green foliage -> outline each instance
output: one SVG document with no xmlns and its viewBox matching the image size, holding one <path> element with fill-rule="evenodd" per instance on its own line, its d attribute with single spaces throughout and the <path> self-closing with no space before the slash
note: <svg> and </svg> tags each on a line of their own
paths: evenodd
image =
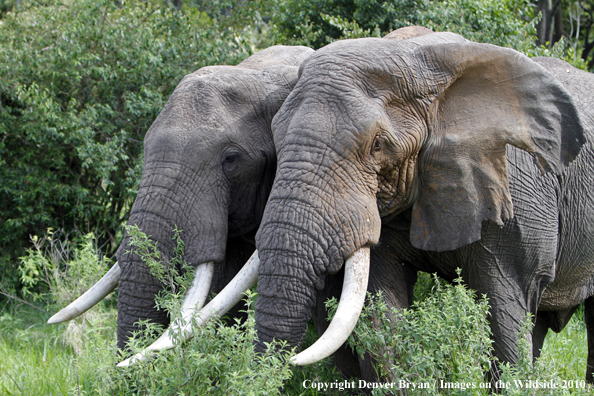
<svg viewBox="0 0 594 396">
<path fill-rule="evenodd" d="M 287 360 L 291 353 L 281 344 L 273 343 L 264 355 L 256 355 L 253 346 L 256 337 L 254 313 L 251 308 L 256 294 L 247 290 L 248 319 L 244 324 L 237 320 L 230 328 L 217 318 L 201 328 L 192 322 L 193 338 L 174 350 L 162 352 L 153 360 L 145 364 L 133 365 L 118 377 L 118 386 L 135 389 L 141 393 L 164 395 L 183 393 L 188 395 L 217 394 L 227 395 L 231 389 L 237 395 L 261 395 L 278 394 L 283 385 L 289 394 L 300 393 L 304 379 L 313 379 L 338 381 L 342 378 L 335 368 L 329 367 L 327 361 L 303 368 L 292 367 Z M 183 259 L 183 243 L 180 230 L 174 229 L 175 248 L 170 263 L 164 263 L 156 243 L 135 226 L 125 226 L 130 239 L 130 253 L 137 253 L 150 270 L 151 274 L 161 281 L 164 287 L 155 300 L 156 306 L 169 312 L 181 327 L 186 324 L 179 314 L 184 295 L 192 282 L 193 270 Z M 131 339 L 129 346 L 133 353 L 141 352 L 162 329 L 148 323 L 143 323 L 142 330 Z M 308 332 L 305 347 L 315 342 L 317 337 L 312 325 Z M 181 339 L 181 329 L 172 338 Z"/>
<path fill-rule="evenodd" d="M 350 394 L 348 389 L 342 391 L 337 387 L 325 389 L 322 393 L 313 387 L 313 390 L 311 384 L 333 384 L 342 383 L 346 380 L 338 371 L 336 367 L 333 363 L 333 358 L 330 357 L 311 365 L 303 366 L 293 366 L 291 377 L 285 382 L 283 395 L 301 395 L 301 396 L 322 394 L 329 396 L 346 395 Z M 310 322 L 302 345 L 302 350 L 306 349 L 317 341 L 318 335 L 312 322 Z M 357 382 L 359 378 L 348 378 L 349 382 L 353 381 Z M 304 386 L 304 381 L 308 381 L 305 387 Z M 354 394 L 358 394 L 356 388 Z"/>
<path fill-rule="evenodd" d="M 53 232 L 50 228 L 42 239 L 36 236 L 32 238 L 33 248 L 27 249 L 26 255 L 20 258 L 19 270 L 23 287 L 23 295 L 32 297 L 34 301 L 42 301 L 48 304 L 54 304 L 59 307 L 64 307 L 95 284 L 108 271 L 108 263 L 98 252 L 95 236 L 91 233 L 84 236 L 76 245 L 61 231 Z"/>
<path fill-rule="evenodd" d="M 532 348 L 529 335 L 533 327 L 533 318 L 530 314 L 526 319 L 520 335 L 520 339 L 518 351 L 518 365 L 500 364 L 501 376 L 500 384 L 505 384 L 500 388 L 501 394 L 510 396 L 539 395 L 591 395 L 591 389 L 587 389 L 585 382 L 585 373 L 580 377 L 567 376 L 567 372 L 564 366 L 559 364 L 553 359 L 538 359 L 532 364 Z M 586 330 L 583 320 L 574 320 L 570 327 L 580 325 Z M 565 361 L 572 360 L 572 356 L 567 354 Z M 583 345 L 587 344 L 586 339 L 582 338 Z M 547 350 L 546 343 L 543 352 Z"/>
<path fill-rule="evenodd" d="M 333 389 L 326 391 L 303 387 L 303 382 L 335 384 L 344 381 L 336 371 L 323 362 L 308 367 L 291 367 L 285 356 L 272 349 L 257 357 L 252 345 L 256 335 L 254 327 L 253 305 L 254 293 L 248 293 L 248 321 L 225 327 L 220 320 L 211 320 L 203 327 L 194 329 L 194 338 L 180 347 L 161 353 L 153 360 L 122 369 L 114 367 L 120 358 L 116 346 L 116 311 L 113 305 L 100 304 L 73 321 L 57 325 L 45 325 L 48 315 L 13 303 L 0 307 L 0 395 L 172 395 L 228 395 L 331 395 L 350 394 Z M 472 294 L 462 286 L 435 282 L 421 293 L 425 299 L 404 315 L 387 311 L 380 296 L 373 297 L 372 305 L 366 309 L 351 341 L 370 352 L 383 351 L 387 354 L 381 359 L 393 375 L 397 369 L 403 370 L 406 364 L 413 366 L 400 376 L 418 382 L 418 375 L 442 374 L 454 381 L 487 381 L 477 371 L 490 360 L 488 340 L 481 346 L 475 344 L 488 332 L 484 323 L 485 300 L 475 301 Z M 542 356 L 532 369 L 529 345 L 523 341 L 519 366 L 504 366 L 502 380 L 511 384 L 521 380 L 571 381 L 579 385 L 584 377 L 586 354 L 585 326 L 581 317 L 574 317 L 562 333 L 548 335 Z M 79 275 L 78 271 L 48 272 L 54 279 L 49 281 L 52 296 L 40 301 L 59 300 L 66 289 L 92 274 Z M 54 233 L 48 236 L 44 246 L 54 243 L 54 249 L 42 249 L 35 259 L 51 263 L 70 243 Z M 521 389 L 513 385 L 501 391 L 505 395 L 587 394 L 583 389 L 557 389 L 554 393 L 547 389 Z M 92 242 L 70 248 L 69 257 L 100 262 L 99 255 L 91 259 L 91 247 L 97 244 Z M 153 333 L 149 327 L 137 335 L 132 344 L 135 353 L 147 346 Z M 315 330 L 310 326 L 304 347 L 316 340 Z M 486 394 L 470 389 L 449 394 L 469 395 Z M 72 259 L 56 263 L 59 268 L 72 267 Z M 38 271 L 37 283 L 47 282 L 43 271 Z M 387 350 L 387 342 L 394 342 L 401 349 Z M 412 395 L 432 394 L 428 390 L 417 390 Z M 383 321 L 402 322 L 403 315 L 412 321 L 408 324 Z M 403 334 L 391 332 L 396 326 Z M 376 389 L 373 394 L 382 394 Z"/>
<path fill-rule="evenodd" d="M 12 313 L 1 313 L 0 318 L 0 331 L 11 336 L 0 339 L 0 393 L 5 394 L 65 395 L 76 394 L 113 395 L 141 394 L 160 395 L 182 394 L 187 395 L 228 395 L 230 390 L 237 395 L 268 395 L 279 394 L 282 385 L 291 375 L 291 366 L 285 353 L 278 353 L 285 345 L 272 344 L 267 352 L 256 356 L 253 345 L 256 335 L 254 314 L 252 308 L 255 294 L 247 292 L 248 321 L 227 326 L 219 319 L 212 320 L 202 327 L 192 324 L 195 336 L 181 347 L 158 354 L 153 361 L 136 364 L 126 369 L 115 368 L 119 358 L 116 346 L 116 313 L 113 306 L 100 304 L 73 321 L 55 326 L 44 325 L 31 332 L 34 327 L 48 319 L 26 311 L 22 317 Z M 66 248 L 68 241 L 58 239 L 55 233 L 36 241 L 36 248 L 30 250 L 23 260 L 22 270 L 28 284 L 46 283 L 48 291 L 44 301 L 60 300 L 84 279 L 90 279 L 100 258 L 94 249 L 95 241 L 88 235 L 86 242 L 75 248 Z M 132 351 L 139 352 L 154 339 L 154 327 L 146 325 L 131 342 Z M 162 279 L 174 282 L 176 286 L 185 282 L 178 277 L 170 278 L 164 272 Z M 145 243 L 147 255 L 154 257 L 155 247 Z M 183 256 L 182 243 L 178 243 L 177 261 Z M 55 268 L 67 268 L 63 272 Z M 31 320 L 37 323 L 30 325 Z"/>
<path fill-rule="evenodd" d="M 279 394 L 284 381 L 291 376 L 291 368 L 287 354 L 276 352 L 282 345 L 272 344 L 267 352 L 260 355 L 256 354 L 253 345 L 256 335 L 254 314 L 252 309 L 254 294 L 248 292 L 246 301 L 248 306 L 248 319 L 243 323 L 237 322 L 231 326 L 226 326 L 218 319 L 210 321 L 203 327 L 193 326 L 194 337 L 183 345 L 172 350 L 159 353 L 156 358 L 148 362 L 135 364 L 117 373 L 114 382 L 118 391 L 132 389 L 139 394 L 162 395 L 180 394 L 189 395 L 227 395 L 230 391 L 235 395 L 270 395 Z M 148 327 L 146 332 L 132 342 L 133 350 L 138 353 L 147 344 L 144 335 L 150 335 L 152 329 Z"/>
<path fill-rule="evenodd" d="M 481 0 L 449 0 L 445 1 L 434 1 L 418 14 L 415 22 L 438 31 L 450 31 L 459 34 L 472 41 L 489 43 L 501 46 L 514 48 L 520 51 L 530 51 L 537 47 L 534 42 L 536 36 L 535 23 L 531 2 L 527 0 L 509 0 L 496 2 Z"/>
<path fill-rule="evenodd" d="M 380 1 L 374 0 L 313 0 L 303 1 L 289 0 L 281 1 L 276 2 L 277 9 L 271 20 L 272 29 L 279 36 L 278 40 L 309 45 L 318 48 L 338 39 L 371 36 L 379 37 L 401 27 L 412 25 L 422 25 L 437 31 L 451 31 L 462 35 L 471 40 L 531 51 L 536 47 L 533 8 L 529 0 L 510 0 L 494 2 L 487 0 L 433 0 L 429 1 L 403 0 Z"/>
<path fill-rule="evenodd" d="M 15 2 L 14 0 L 0 0 L 0 19 L 2 18 L 4 14 L 10 11 L 11 11 L 14 6 Z"/>
<path fill-rule="evenodd" d="M 205 326 L 198 326 L 194 320 L 191 324 L 193 337 L 181 346 L 158 354 L 156 358 L 145 364 L 139 363 L 118 372 L 114 380 L 116 388 L 133 389 L 141 394 L 162 395 L 178 394 L 193 395 L 226 395 L 231 388 L 237 395 L 277 394 L 284 381 L 289 378 L 291 370 L 287 353 L 276 352 L 283 349 L 283 345 L 271 344 L 269 350 L 261 355 L 256 355 L 254 344 L 256 337 L 254 312 L 251 308 L 255 295 L 247 291 L 248 320 L 243 324 L 239 320 L 229 328 L 219 319 L 212 320 Z M 180 314 L 184 295 L 192 283 L 193 270 L 183 259 L 184 244 L 181 238 L 181 231 L 175 228 L 173 238 L 176 242 L 170 263 L 163 262 L 156 244 L 135 226 L 126 226 L 130 239 L 131 251 L 139 255 L 155 277 L 160 280 L 164 287 L 155 300 L 157 307 L 168 311 L 173 321 L 181 324 L 171 337 L 181 341 L 183 328 L 186 324 Z M 133 353 L 141 352 L 152 340 L 159 329 L 149 323 L 145 323 L 128 344 Z"/>
<path fill-rule="evenodd" d="M 352 16 L 355 9 L 353 0 L 277 0 L 273 2 L 275 8 L 270 21 L 273 36 L 276 36 L 276 41 L 292 44 L 306 45 L 317 49 L 341 37 L 342 33 L 341 27 L 333 25 L 328 21 L 324 21 L 324 16 L 331 16 L 343 21 L 348 21 Z"/>
<path fill-rule="evenodd" d="M 150 239 L 145 233 L 141 231 L 137 225 L 126 225 L 125 227 L 130 239 L 129 246 L 132 248 L 125 254 L 137 253 L 150 270 L 150 273 L 161 282 L 163 286 L 168 287 L 174 293 L 187 289 L 191 283 L 191 279 L 185 276 L 187 271 L 192 268 L 183 259 L 184 249 L 185 245 L 181 237 L 182 231 L 175 226 L 172 239 L 176 242 L 170 263 L 162 263 L 161 252 L 157 247 L 157 243 Z"/>
<path fill-rule="evenodd" d="M 380 37 L 398 28 L 413 25 L 425 26 L 435 31 L 450 31 L 461 35 L 470 40 L 482 43 L 487 43 L 515 49 L 529 56 L 551 56 L 560 58 L 583 70 L 587 70 L 587 63 L 581 58 L 585 53 L 577 45 L 578 41 L 562 37 L 554 46 L 537 46 L 537 35 L 536 26 L 540 16 L 534 13 L 535 5 L 529 0 L 508 0 L 495 2 L 487 0 L 431 0 L 427 1 L 403 0 L 378 1 L 373 0 L 275 0 L 275 8 L 269 23 L 269 32 L 277 42 L 307 45 L 318 48 L 339 39 L 367 37 Z"/>
<path fill-rule="evenodd" d="M 117 362 L 115 337 L 117 312 L 112 308 L 101 306 L 66 324 L 55 326 L 46 325 L 47 315 L 34 310 L 29 307 L 16 307 L 11 304 L 0 313 L 0 383 L 0 395 L 60 395 L 101 394 L 101 389 L 108 389 L 110 382 L 109 374 Z"/>
<path fill-rule="evenodd" d="M 454 383 L 473 382 L 477 384 L 485 382 L 484 376 L 491 366 L 491 350 L 490 329 L 487 321 L 488 305 L 486 298 L 475 299 L 474 292 L 461 285 L 461 279 L 457 279 L 455 285 L 447 284 L 443 286 L 436 277 L 434 289 L 430 295 L 422 301 L 414 303 L 412 309 L 389 309 L 383 301 L 381 293 L 375 296 L 368 295 L 368 302 L 348 342 L 361 354 L 367 352 L 377 361 L 378 376 L 386 382 L 397 382 L 402 381 L 431 384 L 432 388 L 427 390 L 428 394 L 436 394 L 440 392 L 432 385 L 441 380 Z M 457 390 L 441 389 L 441 394 L 456 394 Z M 376 389 L 374 394 L 382 394 L 385 390 Z"/>
<path fill-rule="evenodd" d="M 120 9 L 112 0 L 52 1 L 31 1 L 4 15 L 0 29 L 0 205 L 0 267 L 4 284 L 17 288 L 16 259 L 29 244 L 29 235 L 39 235 L 48 228 L 72 230 L 79 235 L 94 231 L 104 251 L 113 252 L 121 238 L 121 230 L 135 195 L 142 168 L 142 142 L 145 133 L 182 76 L 203 66 L 222 63 L 234 64 L 248 55 L 253 48 L 248 41 L 238 39 L 233 26 L 225 26 L 196 9 L 185 8 L 179 11 L 160 1 L 125 1 Z"/>
<path fill-rule="evenodd" d="M 111 294 L 100 304 L 70 322 L 58 325 L 47 325 L 48 314 L 21 308 L 14 302 L 7 302 L 0 313 L 0 333 L 4 335 L 0 340 L 0 394 L 29 395 L 79 394 L 105 388 L 110 382 L 108 374 L 116 363 L 116 312 Z M 107 264 L 96 248 L 97 242 L 91 234 L 86 236 L 75 246 L 65 233 L 49 231 L 47 235 L 41 238 L 33 237 L 34 245 L 21 260 L 20 271 L 28 296 L 44 304 L 47 311 L 52 313 L 68 304 L 94 284 L 107 270 Z"/>
<path fill-rule="evenodd" d="M 166 310 L 174 316 L 179 313 L 183 300 L 185 294 L 192 284 L 194 272 L 193 268 L 183 259 L 185 245 L 181 237 L 181 231 L 175 226 L 172 239 L 175 241 L 175 247 L 172 253 L 172 259 L 168 262 L 163 262 L 161 252 L 157 247 L 157 243 L 152 240 L 135 225 L 126 225 L 125 228 L 128 234 L 130 250 L 125 253 L 130 254 L 134 253 L 138 255 L 149 269 L 151 274 L 162 283 L 163 288 L 155 297 L 155 304 L 157 308 Z"/>
<path fill-rule="evenodd" d="M 428 384 L 428 389 L 411 388 L 393 389 L 374 389 L 372 394 L 457 395 L 488 395 L 495 386 L 487 377 L 487 372 L 498 363 L 501 371 L 497 393 L 513 396 L 524 395 L 587 395 L 590 391 L 584 381 L 587 352 L 586 331 L 582 316 L 576 315 L 561 334 L 549 334 L 545 341 L 541 357 L 532 363 L 532 349 L 529 334 L 532 329 L 533 318 L 528 317 L 520 334 L 518 365 L 500 364 L 492 356 L 491 333 L 487 320 L 489 307 L 486 297 L 478 298 L 457 279 L 453 286 L 436 277 L 432 280 L 427 276 L 421 276 L 419 285 L 415 286 L 415 302 L 411 309 L 388 309 L 380 294 L 373 296 L 368 293 L 368 302 L 348 342 L 359 354 L 367 352 L 376 360 L 378 376 L 382 382 Z M 328 301 L 332 316 L 337 304 L 335 300 Z M 544 383 L 555 384 L 556 388 L 544 387 Z"/>
</svg>

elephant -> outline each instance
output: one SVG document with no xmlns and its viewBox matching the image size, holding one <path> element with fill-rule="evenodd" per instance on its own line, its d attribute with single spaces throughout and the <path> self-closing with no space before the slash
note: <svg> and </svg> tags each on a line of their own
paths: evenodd
<svg viewBox="0 0 594 396">
<path fill-rule="evenodd" d="M 260 221 L 276 170 L 276 155 L 271 133 L 271 120 L 298 80 L 298 66 L 315 51 L 307 47 L 278 45 L 265 49 L 247 58 L 236 66 L 212 66 L 204 67 L 184 77 L 146 134 L 144 140 L 144 167 L 137 196 L 132 206 L 128 223 L 136 226 L 155 242 L 167 266 L 174 248 L 173 229 L 178 226 L 185 244 L 184 260 L 197 270 L 191 292 L 197 299 L 185 304 L 191 311 L 202 306 L 209 292 L 217 293 L 233 278 L 255 249 L 254 236 Z M 138 320 L 146 320 L 166 326 L 170 321 L 167 312 L 155 308 L 155 296 L 163 287 L 136 253 L 129 253 L 130 236 L 126 234 L 117 252 L 117 263 L 100 282 L 79 299 L 50 319 L 49 323 L 57 323 L 75 317 L 99 301 L 114 288 L 118 286 L 118 348 L 124 351 L 131 334 L 139 329 Z M 240 315 L 237 307 L 233 315 Z"/>
<path fill-rule="evenodd" d="M 434 273 L 453 280 L 459 267 L 466 285 L 489 298 L 494 355 L 502 362 L 517 363 L 519 334 L 527 314 L 536 316 L 536 326 L 530 338 L 538 350 L 548 329 L 562 330 L 577 306 L 586 300 L 586 318 L 590 341 L 594 327 L 592 300 L 594 293 L 594 197 L 591 192 L 594 186 L 594 76 L 553 58 L 530 59 L 515 50 L 472 42 L 456 34 L 445 32 L 426 34 L 402 40 L 369 38 L 338 41 L 320 49 L 300 66 L 300 79 L 272 121 L 277 160 L 277 171 L 256 238 L 259 261 L 255 318 L 260 352 L 271 340 L 285 340 L 289 347 L 299 348 L 321 292 L 328 289 L 339 271 L 344 271 L 344 286 L 335 318 L 316 344 L 291 359 L 298 365 L 310 364 L 329 356 L 345 341 L 358 319 L 366 291 L 384 291 L 392 306 L 410 306 L 417 270 Z M 591 382 L 593 357 L 590 353 L 587 373 Z"/>
</svg>

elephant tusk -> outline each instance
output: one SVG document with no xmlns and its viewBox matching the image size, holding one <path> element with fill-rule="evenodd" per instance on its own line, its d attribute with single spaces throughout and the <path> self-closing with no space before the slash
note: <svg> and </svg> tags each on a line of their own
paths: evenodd
<svg viewBox="0 0 594 396">
<path fill-rule="evenodd" d="M 345 272 L 342 293 L 335 316 L 327 329 L 323 334 L 314 344 L 304 351 L 292 357 L 291 362 L 299 366 L 307 365 L 315 363 L 329 356 L 334 352 L 345 342 L 357 323 L 364 304 L 366 294 L 369 275 L 370 255 L 369 247 L 363 247 L 358 250 L 346 261 L 345 268 Z"/>
<path fill-rule="evenodd" d="M 201 326 L 214 316 L 222 316 L 241 300 L 244 292 L 254 286 L 258 277 L 259 257 L 256 251 L 229 284 L 201 310 L 195 315 L 196 326 Z M 141 352 L 119 363 L 117 367 L 126 367 L 139 361 L 144 361 L 154 356 L 157 351 L 165 350 L 173 348 L 176 344 L 184 342 L 190 339 L 193 335 L 191 319 L 191 314 L 188 318 L 184 315 L 184 323 L 181 327 L 178 320 L 152 344 Z"/>
<path fill-rule="evenodd" d="M 153 345 L 157 344 L 162 339 L 164 335 L 168 335 L 173 333 L 185 324 L 190 323 L 194 314 L 204 306 L 211 286 L 214 273 L 214 262 L 207 262 L 198 265 L 195 270 L 195 274 L 192 285 L 187 292 L 181 307 L 180 314 L 183 320 L 176 319 L 163 334 Z M 168 349 L 171 347 L 165 347 L 162 349 Z M 170 345 L 173 346 L 172 340 Z"/>
<path fill-rule="evenodd" d="M 204 306 L 210 290 L 214 273 L 214 262 L 206 262 L 197 266 L 196 269 L 195 274 L 191 288 L 187 292 L 182 305 L 180 314 L 181 314 L 184 323 L 188 322 L 191 319 L 195 312 L 200 310 Z"/>
<path fill-rule="evenodd" d="M 117 262 L 100 280 L 87 291 L 77 299 L 66 307 L 54 315 L 48 320 L 47 324 L 57 324 L 75 318 L 88 310 L 99 302 L 118 286 L 121 270 Z"/>
</svg>

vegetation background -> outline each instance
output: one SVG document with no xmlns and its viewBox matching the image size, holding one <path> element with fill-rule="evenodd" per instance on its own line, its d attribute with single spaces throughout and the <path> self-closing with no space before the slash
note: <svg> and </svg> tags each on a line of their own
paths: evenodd
<svg viewBox="0 0 594 396">
<path fill-rule="evenodd" d="M 65 305 L 105 272 L 118 245 L 142 171 L 142 143 L 144 135 L 182 76 L 208 64 L 235 64 L 256 51 L 274 44 L 302 44 L 317 48 L 339 39 L 383 35 L 402 26 L 418 24 L 440 31 L 453 31 L 473 40 L 514 48 L 530 55 L 558 56 L 585 70 L 594 71 L 594 1 L 546 0 L 301 0 L 145 0 L 0 0 L 0 331 L 0 394 L 127 394 L 135 377 L 139 394 L 159 394 L 153 389 L 167 389 L 160 394 L 192 393 L 176 385 L 147 385 L 145 373 L 124 375 L 113 370 L 114 348 L 114 307 L 108 303 L 71 325 L 49 328 L 43 324 L 51 312 Z M 578 370 L 560 374 L 564 380 L 581 380 L 585 369 L 583 320 L 577 316 L 560 338 L 548 336 L 547 348 L 565 351 L 569 360 L 582 359 Z M 482 303 L 470 297 L 467 310 L 478 308 L 475 327 L 481 331 L 465 338 L 482 346 L 473 367 L 451 369 L 455 372 L 474 372 L 488 361 Z M 448 292 L 460 299 L 468 293 L 463 287 L 437 284 L 419 294 L 418 303 L 434 298 L 446 313 Z M 341 378 L 323 365 L 291 373 L 297 393 L 309 394 L 296 379 Z M 411 339 L 368 339 L 369 329 L 352 338 L 353 346 L 369 350 L 387 345 L 411 345 Z M 427 368 L 416 376 L 424 379 L 432 369 L 435 378 L 451 368 L 436 367 L 445 359 L 425 357 L 439 335 L 412 355 L 411 359 L 424 355 Z M 398 369 L 389 358 L 381 367 L 388 378 L 400 378 L 425 366 L 418 362 Z M 287 372 L 284 361 L 270 357 L 272 371 L 259 370 L 282 379 Z M 211 333 L 220 335 L 208 344 L 223 351 L 224 329 L 214 324 Z M 251 346 L 249 329 L 238 327 L 232 337 L 247 337 L 244 344 L 236 339 L 228 344 Z M 193 382 L 201 369 L 177 367 L 184 372 L 180 384 Z M 415 342 L 423 338 L 409 329 L 384 328 L 386 334 L 414 334 Z M 369 318 L 385 314 L 385 307 L 375 304 Z M 417 306 L 409 314 L 420 318 L 428 307 Z M 565 358 L 560 363 L 553 358 L 552 368 L 574 365 Z M 455 313 L 439 316 L 432 318 L 447 324 Z M 152 367 L 162 373 L 176 370 L 155 363 Z M 470 358 L 470 345 L 460 344 L 459 349 Z M 246 366 L 246 376 L 239 383 L 255 373 L 254 367 Z M 419 286 L 435 284 L 428 277 Z M 205 375 L 216 385 L 215 373 Z M 416 331 L 431 325 L 419 323 Z"/>
</svg>

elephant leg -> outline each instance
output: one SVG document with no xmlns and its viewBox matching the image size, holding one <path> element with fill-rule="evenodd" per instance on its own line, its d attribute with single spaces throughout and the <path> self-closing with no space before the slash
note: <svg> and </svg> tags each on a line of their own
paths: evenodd
<svg viewBox="0 0 594 396">
<path fill-rule="evenodd" d="M 216 265 L 211 288 L 211 296 L 220 292 L 236 275 L 248 260 L 255 250 L 255 247 L 253 243 L 241 237 L 236 237 L 227 239 L 225 261 Z M 235 319 L 239 319 L 243 322 L 247 317 L 247 308 L 245 302 L 242 300 L 229 310 L 223 319 L 227 325 L 234 325 Z"/>
<path fill-rule="evenodd" d="M 544 344 L 544 341 L 550 327 L 550 313 L 545 311 L 541 311 L 537 313 L 535 324 L 532 333 L 532 344 L 533 360 L 534 360 L 540 357 L 542 348 Z"/>
<path fill-rule="evenodd" d="M 585 310 L 584 314 L 586 325 L 587 331 L 588 353 L 586 375 L 586 381 L 591 384 L 594 384 L 594 376 L 593 378 L 594 370 L 594 297 L 591 296 L 585 300 L 584 306 Z"/>
<path fill-rule="evenodd" d="M 542 347 L 549 328 L 556 333 L 561 332 L 565 327 L 579 306 L 578 305 L 566 310 L 556 311 L 538 311 L 535 324 L 533 331 L 533 359 L 540 357 Z M 590 337 L 588 337 L 588 342 L 589 353 L 591 349 Z M 586 322 L 588 326 L 588 318 L 585 318 Z M 590 323 L 594 325 L 594 322 Z"/>
<path fill-rule="evenodd" d="M 533 334 L 529 332 L 524 332 L 525 322 L 528 318 L 528 314 L 536 315 L 539 301 L 543 291 L 549 281 L 549 277 L 532 276 L 531 278 L 517 275 L 518 269 L 531 268 L 538 268 L 538 264 L 525 259 L 520 253 L 513 255 L 500 255 L 496 248 L 484 246 L 480 241 L 468 247 L 473 252 L 465 259 L 462 276 L 468 283 L 469 287 L 476 290 L 478 295 L 486 294 L 489 300 L 490 308 L 489 321 L 492 333 L 493 345 L 493 352 L 500 362 L 518 364 L 521 334 L 530 347 L 537 346 L 535 351 L 529 351 L 530 356 L 537 356 L 542 345 L 547 328 L 547 319 L 543 314 L 540 324 L 537 318 L 535 340 L 532 339 Z M 492 382 L 499 381 L 499 369 L 496 365 L 491 368 L 490 376 Z"/>
<path fill-rule="evenodd" d="M 492 222 L 484 222 L 480 240 L 458 251 L 458 258 L 463 265 L 463 278 L 468 281 L 469 287 L 476 290 L 479 295 L 486 294 L 491 307 L 489 319 L 492 331 L 494 352 L 499 361 L 514 364 L 518 362 L 519 335 L 525 330 L 525 322 L 529 313 L 538 322 L 537 312 L 539 303 L 545 289 L 554 280 L 558 242 L 558 215 L 555 202 L 538 201 L 531 191 L 512 189 L 512 196 L 514 200 L 514 219 L 507 222 L 502 227 Z M 523 334 L 531 349 L 533 345 L 532 332 Z M 514 179 L 521 172 L 510 166 L 510 179 Z M 536 343 L 542 343 L 543 335 L 538 333 Z M 544 332 L 544 324 L 537 323 L 539 332 Z M 546 192 L 554 196 L 554 191 L 547 188 Z M 551 319 L 547 313 L 541 320 Z M 540 207 L 535 202 L 541 202 Z M 534 356 L 531 350 L 529 356 Z"/>
</svg>

